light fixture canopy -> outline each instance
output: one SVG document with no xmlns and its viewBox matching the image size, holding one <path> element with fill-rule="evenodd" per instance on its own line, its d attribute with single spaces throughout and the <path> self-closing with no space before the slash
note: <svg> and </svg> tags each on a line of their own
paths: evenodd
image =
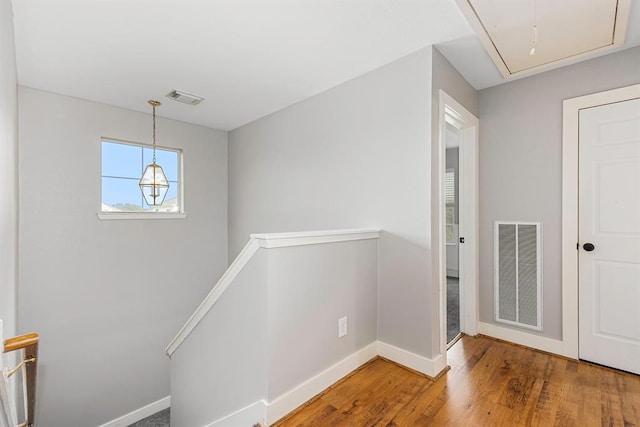
<svg viewBox="0 0 640 427">
<path fill-rule="evenodd" d="M 153 107 L 153 159 L 152 163 L 146 166 L 139 183 L 140 188 L 146 203 L 150 206 L 161 206 L 163 203 L 169 188 L 169 183 L 161 166 L 156 163 L 156 118 L 155 111 L 156 107 L 162 104 L 156 100 L 149 100 L 148 103 Z"/>
</svg>

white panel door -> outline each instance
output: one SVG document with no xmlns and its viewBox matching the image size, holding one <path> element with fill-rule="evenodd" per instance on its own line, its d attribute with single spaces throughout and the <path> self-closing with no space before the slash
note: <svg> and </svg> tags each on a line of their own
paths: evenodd
<svg viewBox="0 0 640 427">
<path fill-rule="evenodd" d="M 581 110 L 579 117 L 579 358 L 615 368 L 640 374 L 640 98 Z"/>
</svg>

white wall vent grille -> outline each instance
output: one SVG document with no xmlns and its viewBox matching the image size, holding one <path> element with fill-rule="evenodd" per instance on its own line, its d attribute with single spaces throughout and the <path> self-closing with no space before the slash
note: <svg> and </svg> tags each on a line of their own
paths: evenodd
<svg viewBox="0 0 640 427">
<path fill-rule="evenodd" d="M 496 221 L 494 231 L 494 271 L 495 321 L 510 324 L 530 329 L 542 330 L 542 267 L 541 244 L 541 222 L 510 222 Z"/>
</svg>

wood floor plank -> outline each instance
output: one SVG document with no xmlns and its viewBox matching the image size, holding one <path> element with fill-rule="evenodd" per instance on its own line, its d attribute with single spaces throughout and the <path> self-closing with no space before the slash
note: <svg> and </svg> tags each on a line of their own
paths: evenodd
<svg viewBox="0 0 640 427">
<path fill-rule="evenodd" d="M 636 426 L 640 426 L 640 423 L 636 420 L 640 420 L 640 381 L 633 381 L 634 376 L 630 375 L 619 375 L 618 378 L 619 389 L 621 394 L 623 418 L 625 426 L 630 426 L 634 424 L 634 419 L 636 422 Z"/>
<path fill-rule="evenodd" d="M 535 400 L 535 405 L 532 412 L 525 423 L 525 425 L 542 426 L 549 426 L 554 425 L 555 417 L 560 400 L 561 388 L 560 384 L 552 381 L 544 380 L 540 391 Z"/>
<path fill-rule="evenodd" d="M 435 381 L 429 379 L 383 359 L 375 360 L 343 381 L 329 388 L 318 397 L 273 425 L 278 427 L 301 426 L 379 426 L 386 427 L 458 425 L 469 426 L 640 426 L 640 376 L 621 372 L 584 362 L 578 362 L 483 337 L 469 337 L 465 336 L 448 351 L 448 359 L 451 369 Z"/>
<path fill-rule="evenodd" d="M 449 398 L 449 392 L 446 386 L 446 381 L 437 381 L 436 383 L 430 384 L 420 393 L 413 397 L 413 399 L 404 406 L 391 420 L 391 425 L 403 426 L 408 425 L 424 425 L 425 421 L 432 420 Z"/>
<path fill-rule="evenodd" d="M 341 382 L 331 389 L 332 393 L 326 393 L 323 397 L 324 400 L 337 408 L 342 406 L 348 401 L 353 399 L 353 396 L 366 390 L 374 384 L 383 380 L 384 377 L 390 373 L 387 365 L 380 359 L 376 359 L 367 365 L 365 370 L 360 370 L 353 375 L 350 380 Z"/>
<path fill-rule="evenodd" d="M 602 396 L 600 387 L 602 370 L 601 368 L 586 363 L 580 364 L 576 378 L 578 391 L 578 423 L 583 426 L 587 427 L 600 425 L 602 416 L 601 406 L 593 402 L 601 402 Z"/>
<path fill-rule="evenodd" d="M 349 424 L 358 425 L 376 425 L 371 422 L 379 418 L 383 412 L 390 410 L 397 402 L 398 396 L 404 386 L 405 382 L 409 381 L 411 377 L 417 377 L 424 381 L 430 381 L 425 378 L 394 365 L 386 361 L 383 362 L 390 366 L 389 374 L 380 381 L 355 396 L 353 400 L 341 406 L 331 418 L 329 425 L 336 426 L 340 426 Z M 379 396 L 386 396 L 381 400 Z"/>
<path fill-rule="evenodd" d="M 625 425 L 624 423 L 622 407 L 622 396 L 618 393 L 609 392 L 611 393 L 603 393 L 601 401 L 601 417 L 602 425 L 612 426 Z M 613 375 L 602 375 L 600 386 L 602 390 L 614 390 L 619 391 L 619 385 L 616 376 L 620 374 L 614 372 Z M 638 424 L 638 420 L 633 424 Z"/>
</svg>

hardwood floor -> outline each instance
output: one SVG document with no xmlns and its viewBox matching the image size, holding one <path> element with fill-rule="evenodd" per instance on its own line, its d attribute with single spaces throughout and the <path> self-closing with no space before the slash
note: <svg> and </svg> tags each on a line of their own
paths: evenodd
<svg viewBox="0 0 640 427">
<path fill-rule="evenodd" d="M 640 426 L 640 377 L 587 363 L 570 360 L 482 337 L 475 338 L 465 336 L 449 350 L 448 359 L 451 369 L 435 381 L 380 358 L 375 359 L 345 379 L 331 387 L 274 425 L 279 427 L 292 426 L 436 426 Z"/>
</svg>

